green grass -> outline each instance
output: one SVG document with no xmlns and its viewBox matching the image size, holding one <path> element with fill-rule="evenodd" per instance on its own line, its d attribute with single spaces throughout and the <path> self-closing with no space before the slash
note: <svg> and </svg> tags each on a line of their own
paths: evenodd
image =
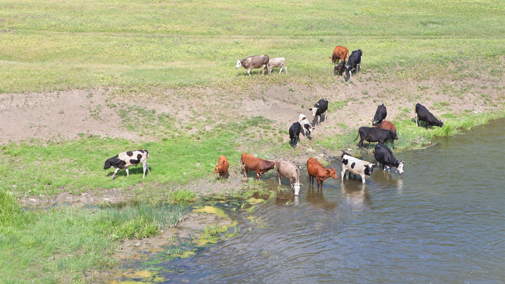
<svg viewBox="0 0 505 284">
<path fill-rule="evenodd" d="M 4 191 L 0 191 L 0 273 L 2 281 L 13 282 L 29 282 L 33 280 L 39 282 L 82 282 L 85 274 L 92 274 L 99 270 L 106 269 L 118 262 L 111 257 L 117 245 L 117 240 L 132 238 L 143 238 L 157 234 L 160 229 L 174 226 L 181 220 L 184 209 L 181 205 L 161 205 L 141 204 L 122 208 L 90 209 L 83 209 L 68 207 L 64 207 L 36 212 L 22 210 L 13 197 Z"/>
<path fill-rule="evenodd" d="M 2 38 L 0 44 L 0 92 L 23 92 L 106 86 L 129 86 L 146 85 L 172 87 L 218 82 L 227 85 L 241 85 L 246 82 L 289 82 L 326 83 L 335 81 L 329 57 L 335 45 L 345 45 L 352 50 L 360 48 L 364 51 L 363 72 L 374 68 L 383 73 L 392 72 L 398 78 L 407 79 L 446 75 L 451 64 L 456 63 L 464 66 L 468 60 L 493 60 L 505 54 L 505 20 L 502 16 L 503 2 L 495 0 L 445 2 L 441 1 L 402 1 L 394 0 L 373 2 L 365 1 L 350 2 L 340 1 L 240 2 L 211 0 L 204 3 L 183 1 L 77 1 L 5 1 L 0 4 L 0 26 Z M 245 70 L 233 68 L 237 59 L 250 55 L 266 53 L 273 57 L 285 56 L 289 67 L 289 76 L 267 76 L 253 79 L 246 76 Z M 469 76 L 474 76 L 474 72 L 457 72 Z"/>
</svg>

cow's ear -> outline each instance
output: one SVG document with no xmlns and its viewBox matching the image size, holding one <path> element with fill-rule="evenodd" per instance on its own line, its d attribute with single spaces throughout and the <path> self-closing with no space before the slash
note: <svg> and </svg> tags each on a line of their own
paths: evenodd
<svg viewBox="0 0 505 284">
<path fill-rule="evenodd" d="M 307 109 L 310 111 L 313 109 L 311 108 Z"/>
</svg>

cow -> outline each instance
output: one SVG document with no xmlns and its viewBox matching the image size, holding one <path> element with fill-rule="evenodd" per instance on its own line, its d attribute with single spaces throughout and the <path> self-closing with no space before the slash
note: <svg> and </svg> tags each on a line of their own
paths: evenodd
<svg viewBox="0 0 505 284">
<path fill-rule="evenodd" d="M 357 72 L 359 71 L 361 62 L 361 58 L 363 54 L 363 52 L 359 49 L 354 51 L 353 51 L 349 57 L 348 61 L 348 65 L 346 65 L 346 75 L 352 76 L 352 70 L 354 70 Z"/>
<path fill-rule="evenodd" d="M 398 138 L 395 131 L 389 130 L 379 129 L 368 127 L 360 127 L 358 133 L 358 135 L 354 141 L 356 141 L 358 137 L 360 137 L 360 141 L 358 145 L 358 146 L 360 150 L 363 146 L 363 141 L 365 140 L 369 142 L 379 142 L 384 144 L 387 140 L 391 139 L 392 140 L 398 140 Z"/>
<path fill-rule="evenodd" d="M 372 163 L 358 159 L 347 153 L 343 151 L 343 154 L 341 155 L 342 165 L 341 180 L 345 179 L 345 175 L 350 173 L 361 176 L 362 183 L 365 184 L 367 177 L 368 179 L 373 172 L 373 168 L 377 166 Z M 349 176 L 346 177 L 349 178 Z"/>
<path fill-rule="evenodd" d="M 315 104 L 313 108 L 309 108 L 309 111 L 312 111 L 313 115 L 313 117 L 316 117 L 317 115 L 317 123 L 319 126 L 321 114 L 322 115 L 323 113 L 325 116 L 325 121 L 327 120 L 327 116 L 328 102 L 327 98 L 322 98 L 324 99 L 321 99 Z"/>
<path fill-rule="evenodd" d="M 286 178 L 289 179 L 290 183 L 290 189 L 291 187 L 294 191 L 294 195 L 297 196 L 299 195 L 300 187 L 302 185 L 300 182 L 300 177 L 301 175 L 300 170 L 293 162 L 286 160 L 282 158 L 278 158 L 275 163 L 277 168 L 279 185 L 281 185 L 281 175 Z"/>
<path fill-rule="evenodd" d="M 341 46 L 336 46 L 333 52 L 333 54 L 330 58 L 334 64 L 338 63 L 339 61 L 343 61 L 347 58 L 349 58 L 349 52 L 348 48 Z"/>
<path fill-rule="evenodd" d="M 136 150 L 134 151 L 129 151 L 121 153 L 111 158 L 107 158 L 104 165 L 104 170 L 108 169 L 112 167 L 116 168 L 111 178 L 113 180 L 117 172 L 122 169 L 126 169 L 127 177 L 129 177 L 129 172 L 128 167 L 132 166 L 136 166 L 141 162 L 143 166 L 143 177 L 145 180 L 146 170 L 151 174 L 151 172 L 147 164 L 147 159 L 149 156 L 148 150 Z"/>
<path fill-rule="evenodd" d="M 266 66 L 268 69 L 269 56 L 267 55 L 258 55 L 254 56 L 250 56 L 242 60 L 238 59 L 236 67 L 237 69 L 242 66 L 243 67 L 248 70 L 247 71 L 248 75 L 251 76 L 250 71 L 254 68 L 261 68 Z M 265 69 L 263 69 L 262 75 L 264 75 Z"/>
<path fill-rule="evenodd" d="M 229 163 L 227 158 L 225 157 L 227 156 L 221 155 L 218 160 L 218 164 L 215 167 L 214 174 L 218 174 L 219 172 L 220 180 L 221 181 L 223 177 L 226 179 L 228 179 L 228 173 Z"/>
<path fill-rule="evenodd" d="M 380 105 L 379 105 L 377 109 L 373 119 L 372 120 L 372 126 L 375 126 L 382 122 L 386 117 L 387 115 L 387 110 L 384 104 Z"/>
<path fill-rule="evenodd" d="M 397 131 L 396 127 L 395 126 L 392 122 L 385 120 L 384 119 L 381 123 L 373 127 L 377 129 L 392 130 L 395 132 Z"/>
<path fill-rule="evenodd" d="M 241 156 L 241 164 L 244 171 L 244 174 L 246 178 L 247 176 L 247 170 L 255 171 L 256 173 L 256 179 L 260 180 L 262 175 L 264 174 L 275 167 L 275 161 L 264 160 L 253 155 L 248 153 L 242 153 Z"/>
<path fill-rule="evenodd" d="M 340 63 L 340 64 L 334 67 L 334 75 L 338 73 L 340 77 L 341 75 L 342 77 L 342 75 L 345 70 L 346 61 L 345 60 L 341 62 Z"/>
<path fill-rule="evenodd" d="M 428 111 L 428 109 L 422 105 L 418 103 L 417 103 L 415 108 L 416 116 L 416 126 L 418 126 L 418 120 L 424 121 L 427 129 L 430 127 L 428 126 L 434 126 L 443 127 L 443 123 L 442 121 L 437 119 L 432 113 Z"/>
<path fill-rule="evenodd" d="M 301 114 L 300 113 L 298 122 L 301 124 L 303 132 L 306 137 L 311 135 L 313 130 L 316 128 L 312 127 L 306 116 L 303 114 Z"/>
<path fill-rule="evenodd" d="M 327 178 L 331 177 L 335 179 L 338 179 L 337 173 L 333 167 L 328 168 L 330 169 L 324 167 L 320 162 L 315 159 L 311 157 L 307 160 L 307 169 L 309 176 L 309 180 L 310 184 L 314 184 L 314 179 L 316 179 L 317 183 L 317 190 L 321 189 L 322 190 L 323 183 Z"/>
<path fill-rule="evenodd" d="M 394 156 L 391 149 L 386 145 L 384 144 L 378 143 L 375 147 L 374 156 L 378 163 L 382 165 L 384 172 L 387 168 L 390 172 L 391 171 L 391 167 L 396 167 L 398 173 L 402 174 L 404 172 L 403 168 L 405 163 L 406 162 L 397 160 Z"/>
<path fill-rule="evenodd" d="M 270 75 L 273 68 L 277 67 L 281 67 L 280 68 L 279 74 L 281 74 L 283 68 L 283 66 L 286 73 L 286 74 L 288 73 L 286 65 L 286 61 L 284 57 L 279 57 L 281 58 L 270 58 L 267 65 L 263 67 L 263 73 L 267 68 L 268 70 L 268 74 Z"/>
<path fill-rule="evenodd" d="M 292 124 L 292 125 L 289 129 L 290 142 L 294 149 L 296 150 L 296 145 L 298 144 L 300 132 L 301 130 L 301 124 L 298 122 L 296 122 Z"/>
</svg>

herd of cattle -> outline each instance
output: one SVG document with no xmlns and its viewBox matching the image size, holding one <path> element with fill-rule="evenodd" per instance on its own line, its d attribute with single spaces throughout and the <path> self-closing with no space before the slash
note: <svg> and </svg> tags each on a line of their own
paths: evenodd
<svg viewBox="0 0 505 284">
<path fill-rule="evenodd" d="M 395 158 L 391 150 L 385 143 L 389 140 L 398 140 L 397 129 L 393 123 L 385 120 L 387 113 L 386 105 L 382 104 L 378 106 L 372 121 L 372 127 L 360 127 L 355 142 L 360 137 L 358 145 L 360 150 L 363 146 L 363 141 L 378 142 L 375 147 L 374 156 L 377 162 L 382 165 L 384 171 L 389 170 L 393 167 L 397 168 L 397 173 L 403 173 L 404 162 Z M 300 187 L 300 168 L 292 162 L 282 158 L 275 160 L 265 160 L 248 153 L 241 153 L 241 166 L 247 178 L 247 170 L 256 172 L 256 179 L 260 179 L 262 175 L 272 169 L 277 168 L 279 184 L 281 184 L 281 176 L 288 178 L 295 195 L 299 195 Z M 289 129 L 290 142 L 295 150 L 299 140 L 299 136 L 302 131 L 305 137 L 309 137 L 315 129 L 315 125 L 319 125 L 321 121 L 321 116 L 324 115 L 324 121 L 327 121 L 328 99 L 322 98 L 310 110 L 314 119 L 312 124 L 304 114 L 300 114 L 297 122 L 293 123 Z M 112 180 L 120 169 L 125 169 L 129 178 L 128 167 L 143 164 L 143 178 L 145 178 L 146 171 L 151 172 L 147 164 L 148 150 L 135 150 L 121 153 L 111 158 L 106 159 L 104 169 L 116 168 L 111 178 Z M 333 71 L 341 75 L 345 71 L 351 77 L 352 71 L 359 71 L 363 52 L 359 49 L 352 52 L 350 56 L 348 49 L 342 46 L 336 46 L 331 57 L 333 63 L 339 63 Z M 343 151 L 341 156 L 342 166 L 341 179 L 351 174 L 360 176 L 363 184 L 372 174 L 376 164 L 361 160 Z M 285 58 L 269 58 L 267 54 L 257 56 L 251 56 L 237 62 L 236 68 L 242 67 L 246 68 L 249 75 L 252 68 L 263 68 L 263 74 L 267 69 L 270 75 L 273 67 L 280 67 L 281 74 L 283 67 L 287 74 L 286 62 Z M 333 167 L 326 168 L 317 160 L 311 157 L 307 161 L 307 171 L 309 175 L 309 183 L 313 184 L 316 179 L 318 189 L 322 188 L 323 182 L 330 177 L 338 179 L 336 171 Z M 424 122 L 427 130 L 430 126 L 443 126 L 443 122 L 439 120 L 422 105 L 418 103 L 415 107 L 416 119 L 416 127 L 419 120 Z M 219 174 L 220 180 L 228 178 L 229 161 L 225 156 L 220 156 L 213 174 Z"/>
<path fill-rule="evenodd" d="M 344 70 L 346 75 L 352 76 L 352 71 L 358 72 L 361 65 L 361 57 L 364 55 L 361 49 L 353 51 L 349 56 L 349 52 L 348 48 L 341 46 L 336 46 L 331 57 L 332 63 L 340 63 L 334 67 L 334 74 L 338 74 L 342 77 Z M 280 67 L 279 74 L 285 69 L 287 75 L 286 61 L 284 57 L 276 58 L 271 58 L 267 55 L 256 55 L 254 56 L 249 56 L 241 60 L 237 60 L 236 68 L 244 67 L 247 71 L 247 75 L 251 76 L 250 71 L 256 68 L 263 68 L 262 74 L 263 76 L 267 69 L 269 76 L 273 68 Z"/>
</svg>

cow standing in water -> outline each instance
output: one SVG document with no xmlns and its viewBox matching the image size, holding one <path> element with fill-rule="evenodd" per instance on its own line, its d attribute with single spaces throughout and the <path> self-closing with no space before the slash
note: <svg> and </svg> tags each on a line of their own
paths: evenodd
<svg viewBox="0 0 505 284">
<path fill-rule="evenodd" d="M 368 179 L 373 172 L 373 168 L 377 165 L 358 159 L 345 152 L 341 156 L 342 164 L 341 181 L 343 181 L 346 175 L 350 173 L 361 176 L 362 183 L 365 184 L 367 177 Z M 349 178 L 349 176 L 346 177 Z"/>
<path fill-rule="evenodd" d="M 297 196 L 299 195 L 300 187 L 301 186 L 300 179 L 301 174 L 299 169 L 293 162 L 286 160 L 282 158 L 280 158 L 276 160 L 276 165 L 278 173 L 278 177 L 279 185 L 281 185 L 281 175 L 286 178 L 289 179 L 290 183 L 290 188 L 294 189 L 294 195 Z"/>
<path fill-rule="evenodd" d="M 333 177 L 334 179 L 338 179 L 338 177 L 336 171 L 332 166 L 328 169 L 323 166 L 320 162 L 315 159 L 311 157 L 307 160 L 307 169 L 309 176 L 309 182 L 312 186 L 315 178 L 317 182 L 317 190 L 321 189 L 322 191 L 323 182 L 330 177 Z"/>
<path fill-rule="evenodd" d="M 405 163 L 404 161 L 400 161 L 394 157 L 394 156 L 391 149 L 386 145 L 380 143 L 375 146 L 374 156 L 378 163 L 382 164 L 383 170 L 384 172 L 387 168 L 391 173 L 391 167 L 395 167 L 397 168 L 397 172 L 401 174 L 404 172 L 403 169 Z"/>
<path fill-rule="evenodd" d="M 253 155 L 248 153 L 242 153 L 241 156 L 241 162 L 245 177 L 247 177 L 247 170 L 255 171 L 256 173 L 256 179 L 260 180 L 262 175 L 264 174 L 275 167 L 275 161 L 264 160 Z"/>
<path fill-rule="evenodd" d="M 263 74 L 264 76 L 265 68 L 268 68 L 269 56 L 267 55 L 257 55 L 255 56 L 250 56 L 242 60 L 238 59 L 236 67 L 237 69 L 242 66 L 243 67 L 248 70 L 247 71 L 248 75 L 251 76 L 250 71 L 254 68 L 263 68 L 262 76 Z"/>
</svg>

